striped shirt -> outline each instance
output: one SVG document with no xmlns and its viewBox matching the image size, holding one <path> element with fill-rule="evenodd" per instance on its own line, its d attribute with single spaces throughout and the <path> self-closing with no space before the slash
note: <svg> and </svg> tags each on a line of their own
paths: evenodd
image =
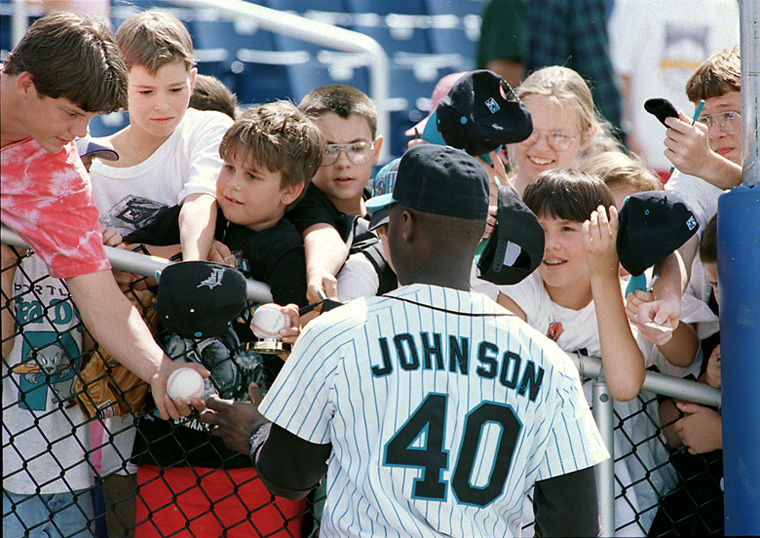
<svg viewBox="0 0 760 538">
<path fill-rule="evenodd" d="M 578 374 L 570 359 L 557 346 L 482 294 L 418 284 L 400 288 L 386 296 L 361 299 L 319 317 L 306 327 L 279 376 L 259 408 L 263 415 L 298 437 L 316 444 L 333 444 L 327 472 L 327 497 L 321 526 L 323 536 L 519 536 L 523 498 L 534 482 L 593 466 L 608 457 L 581 390 Z"/>
</svg>

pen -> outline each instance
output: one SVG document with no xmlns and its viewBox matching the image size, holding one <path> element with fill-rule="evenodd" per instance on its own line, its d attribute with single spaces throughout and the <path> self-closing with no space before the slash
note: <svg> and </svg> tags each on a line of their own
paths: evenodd
<svg viewBox="0 0 760 538">
<path fill-rule="evenodd" d="M 648 285 L 646 289 L 647 292 L 651 292 L 655 283 L 659 277 L 659 274 L 654 274 L 652 279 Z"/>
<path fill-rule="evenodd" d="M 696 122 L 705 104 L 705 100 L 700 100 L 696 108 L 691 124 L 693 126 Z M 674 170 L 674 166 L 671 166 L 669 174 L 672 175 L 672 174 Z"/>
</svg>

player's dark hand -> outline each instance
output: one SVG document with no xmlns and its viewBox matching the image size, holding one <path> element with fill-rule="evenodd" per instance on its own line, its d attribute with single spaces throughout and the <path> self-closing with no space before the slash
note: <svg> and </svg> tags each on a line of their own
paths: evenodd
<svg viewBox="0 0 760 538">
<path fill-rule="evenodd" d="M 258 412 L 258 406 L 263 398 L 262 393 L 255 384 L 251 383 L 249 390 L 250 402 L 240 402 L 232 400 L 222 399 L 214 395 L 206 399 L 206 408 L 200 415 L 200 420 L 209 425 L 211 434 L 222 438 L 226 446 L 230 449 L 249 456 L 249 440 L 254 429 L 268 421 Z"/>
</svg>

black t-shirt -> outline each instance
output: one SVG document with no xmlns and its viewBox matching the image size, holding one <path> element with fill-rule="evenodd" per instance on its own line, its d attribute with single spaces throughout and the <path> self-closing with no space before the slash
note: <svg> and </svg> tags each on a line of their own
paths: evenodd
<svg viewBox="0 0 760 538">
<path fill-rule="evenodd" d="M 230 222 L 219 211 L 215 231 L 215 238 L 229 247 L 231 251 L 240 251 L 242 255 L 240 269 L 246 277 L 262 282 L 270 286 L 274 302 L 281 305 L 293 303 L 300 307 L 308 304 L 306 298 L 306 264 L 302 238 L 295 226 L 286 218 L 281 219 L 275 226 L 258 232 Z M 179 244 L 180 240 L 179 227 L 179 218 L 180 206 L 174 206 L 160 211 L 148 225 L 126 236 L 125 241 L 133 243 L 143 243 L 156 246 Z"/>
<path fill-rule="evenodd" d="M 295 225 L 301 235 L 305 230 L 314 225 L 323 223 L 332 226 L 337 230 L 344 241 L 348 240 L 350 230 L 347 224 L 346 215 L 338 210 L 321 190 L 320 190 L 312 183 L 310 183 L 302 200 L 288 212 L 288 217 Z"/>
</svg>

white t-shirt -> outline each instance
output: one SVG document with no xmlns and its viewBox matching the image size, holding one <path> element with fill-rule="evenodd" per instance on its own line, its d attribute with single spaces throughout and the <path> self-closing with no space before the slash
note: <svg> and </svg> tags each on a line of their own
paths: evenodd
<svg viewBox="0 0 760 538">
<path fill-rule="evenodd" d="M 642 157 L 649 167 L 662 171 L 670 170 L 671 164 L 664 154 L 665 127 L 651 114 L 644 110 L 643 105 L 647 99 L 655 97 L 666 98 L 689 117 L 694 113 L 694 105 L 686 98 L 685 85 L 697 68 L 713 53 L 739 45 L 739 9 L 737 0 L 672 0 L 655 2 L 648 0 L 616 0 L 609 23 L 610 55 L 616 74 L 631 77 L 630 99 L 632 113 L 632 130 L 642 147 Z"/>
<path fill-rule="evenodd" d="M 175 131 L 151 156 L 141 163 L 130 167 L 118 168 L 110 166 L 98 159 L 94 159 L 90 172 L 95 203 L 101 215 L 101 222 L 114 227 L 123 235 L 141 227 L 162 207 L 180 204 L 189 194 L 204 193 L 215 195 L 217 178 L 222 165 L 218 150 L 223 135 L 233 122 L 227 115 L 213 111 L 203 111 L 189 108 Z M 134 472 L 134 466 L 124 461 L 130 456 L 135 434 L 132 417 L 112 417 L 105 422 L 103 445 L 102 474 Z"/>
<path fill-rule="evenodd" d="M 73 389 L 76 373 L 81 368 L 82 334 L 76 327 L 81 322 L 78 314 L 62 281 L 50 277 L 46 266 L 39 256 L 33 255 L 24 259 L 14 278 L 14 294 L 20 298 L 14 305 L 17 320 L 24 324 L 23 337 L 17 337 L 7 361 L 3 360 L 2 372 L 3 432 L 3 489 L 19 494 L 58 493 L 89 488 L 93 483 L 93 469 L 84 457 L 90 446 L 90 422 L 77 405 L 68 406 Z M 34 291 L 30 292 L 29 282 L 35 282 Z"/>
<path fill-rule="evenodd" d="M 680 173 L 681 172 L 676 169 L 669 180 L 665 185 L 665 190 L 674 192 L 682 198 L 684 202 L 694 215 L 699 224 L 698 234 L 701 235 L 710 219 L 717 214 L 718 199 L 725 191 L 700 178 L 693 176 Z"/>
<path fill-rule="evenodd" d="M 620 419 L 624 419 L 623 430 L 615 429 L 613 437 L 613 448 L 615 455 L 615 509 L 616 527 L 625 526 L 616 532 L 616 536 L 641 536 L 646 534 L 656 513 L 660 495 L 666 493 L 675 483 L 673 471 L 667 463 L 668 454 L 658 434 L 657 403 L 650 404 L 644 414 L 639 397 L 627 402 L 614 401 L 614 410 Z M 602 357 L 594 301 L 579 310 L 562 307 L 552 301 L 538 272 L 534 272 L 521 282 L 511 286 L 500 286 L 500 292 L 511 298 L 526 314 L 528 324 L 556 342 L 561 349 L 569 353 L 581 352 L 594 357 Z M 634 327 L 632 331 L 646 359 L 652 353 L 652 346 L 639 337 Z M 591 405 L 593 381 L 586 381 L 583 386 L 587 400 Z M 652 399 L 653 394 L 642 392 L 644 401 Z M 640 517 L 640 524 L 635 523 L 637 512 Z M 654 469 L 646 480 L 647 469 Z M 621 488 L 621 484 L 627 488 L 624 494 Z"/>
<path fill-rule="evenodd" d="M 324 536 L 519 536 L 523 497 L 535 482 L 589 467 L 606 459 L 606 452 L 581 391 L 577 368 L 558 348 L 514 316 L 476 316 L 480 313 L 507 313 L 482 294 L 419 284 L 394 289 L 388 296 L 359 299 L 320 316 L 307 326 L 259 409 L 264 416 L 301 438 L 316 444 L 332 443 L 326 482 L 327 495 L 322 522 Z"/>
<path fill-rule="evenodd" d="M 145 218 L 161 207 L 180 204 L 190 194 L 204 193 L 216 195 L 216 181 L 223 162 L 218 154 L 219 144 L 225 132 L 233 123 L 230 117 L 215 111 L 200 111 L 190 107 L 174 133 L 146 160 L 136 165 L 124 168 L 114 167 L 94 158 L 90 173 L 92 180 L 94 201 L 101 213 L 101 221 L 116 228 L 120 233 L 133 230 L 142 225 Z"/>
</svg>

